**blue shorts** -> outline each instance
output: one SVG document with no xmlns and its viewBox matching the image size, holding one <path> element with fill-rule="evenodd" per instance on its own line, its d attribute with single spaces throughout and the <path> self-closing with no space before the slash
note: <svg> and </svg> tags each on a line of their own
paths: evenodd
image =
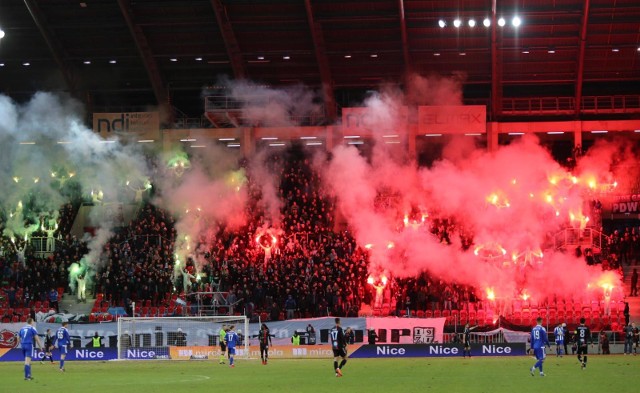
<svg viewBox="0 0 640 393">
<path fill-rule="evenodd" d="M 534 354 L 537 360 L 542 360 L 546 358 L 545 348 L 543 347 L 541 348 L 534 349 Z"/>
<path fill-rule="evenodd" d="M 556 340 L 556 345 L 564 345 L 564 340 Z"/>
<path fill-rule="evenodd" d="M 22 348 L 24 358 L 31 358 L 36 357 L 36 354 L 34 354 L 34 349 L 33 345 L 24 345 L 20 348 Z"/>
<path fill-rule="evenodd" d="M 59 348 L 61 354 L 67 354 L 68 352 L 68 345 L 60 345 Z"/>
<path fill-rule="evenodd" d="M 230 355 L 234 355 L 236 354 L 235 347 L 229 347 L 228 350 L 228 354 Z"/>
</svg>

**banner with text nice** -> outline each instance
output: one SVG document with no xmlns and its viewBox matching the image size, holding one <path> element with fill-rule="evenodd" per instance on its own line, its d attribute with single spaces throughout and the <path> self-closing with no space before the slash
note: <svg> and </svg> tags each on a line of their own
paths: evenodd
<svg viewBox="0 0 640 393">
<path fill-rule="evenodd" d="M 104 348 L 73 348 L 69 349 L 66 358 L 67 361 L 100 361 L 113 360 L 117 359 L 117 348 Z M 18 348 L 12 349 L 0 349 L 0 361 L 23 361 L 24 359 L 22 349 Z M 37 350 L 34 358 L 32 359 L 35 361 L 44 359 L 44 352 Z M 58 360 L 60 356 L 59 350 L 54 349 L 53 353 L 54 359 Z"/>
<path fill-rule="evenodd" d="M 380 318 L 367 318 L 366 323 L 367 329 L 376 331 L 377 336 L 376 343 L 422 344 L 426 344 L 443 342 L 443 331 L 446 318 L 398 318 L 394 317 Z"/>
<path fill-rule="evenodd" d="M 459 106 L 420 106 L 418 109 L 418 129 L 420 133 L 427 134 L 454 134 L 477 133 L 486 133 L 486 106 L 482 105 L 461 105 Z"/>
<path fill-rule="evenodd" d="M 350 358 L 382 358 L 405 357 L 455 357 L 462 356 L 463 348 L 461 344 L 402 344 L 400 345 L 363 345 L 359 348 L 351 353 Z M 500 344 L 472 344 L 471 349 L 472 356 L 522 356 L 526 355 L 526 343 L 502 343 Z"/>
<path fill-rule="evenodd" d="M 270 359 L 301 359 L 332 358 L 333 356 L 331 345 L 321 345 L 302 346 L 284 345 L 270 346 L 268 352 Z M 170 346 L 170 358 L 173 360 L 214 359 L 218 358 L 220 351 L 218 347 L 204 346 L 190 346 L 184 347 Z M 243 358 L 247 357 L 257 359 L 261 357 L 259 346 L 250 346 L 248 354 L 246 353 L 244 347 L 236 347 L 236 357 Z M 348 345 L 348 352 L 352 352 L 360 348 L 361 344 Z"/>
</svg>

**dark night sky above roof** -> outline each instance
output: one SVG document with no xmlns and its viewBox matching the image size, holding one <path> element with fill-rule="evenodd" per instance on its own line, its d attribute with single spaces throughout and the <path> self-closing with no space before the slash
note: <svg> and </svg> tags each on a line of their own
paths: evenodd
<svg viewBox="0 0 640 393">
<path fill-rule="evenodd" d="M 495 42 L 492 46 L 492 28 L 481 25 L 485 17 L 492 18 L 492 0 L 443 1 L 387 0 L 22 0 L 0 1 L 0 26 L 7 34 L 0 42 L 0 92 L 21 101 L 39 90 L 72 92 L 94 110 L 124 110 L 167 102 L 186 113 L 197 115 L 203 112 L 202 93 L 204 87 L 217 84 L 221 76 L 244 76 L 258 83 L 276 86 L 301 83 L 317 89 L 324 83 L 332 87 L 338 105 L 345 105 L 365 91 L 385 82 L 402 83 L 407 70 L 423 75 L 466 75 L 465 99 L 489 101 L 496 88 L 506 97 L 533 97 L 562 96 L 575 97 L 577 84 L 583 86 L 583 95 L 639 94 L 640 80 L 640 3 L 636 0 L 545 0 L 497 1 L 496 17 L 505 16 L 506 26 L 496 27 Z M 520 15 L 523 24 L 517 29 L 509 23 L 514 15 Z M 452 26 L 456 16 L 464 23 L 459 29 Z M 589 12 L 586 25 L 582 24 L 586 4 Z M 473 17 L 478 24 L 472 28 L 466 22 Z M 447 22 L 445 29 L 438 26 L 440 18 Z M 581 50 L 581 34 L 585 39 Z"/>
</svg>

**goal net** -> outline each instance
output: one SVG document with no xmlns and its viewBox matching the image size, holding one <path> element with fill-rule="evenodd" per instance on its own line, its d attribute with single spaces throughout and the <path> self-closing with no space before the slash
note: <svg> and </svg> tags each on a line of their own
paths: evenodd
<svg viewBox="0 0 640 393">
<path fill-rule="evenodd" d="M 249 326 L 247 316 L 204 316 L 202 317 L 149 317 L 139 318 L 123 317 L 118 320 L 118 360 L 129 360 L 174 359 L 180 360 L 217 359 L 220 355 L 219 334 L 224 325 L 227 329 L 233 324 L 239 337 L 239 342 L 236 348 L 236 357 L 247 358 L 249 354 Z"/>
</svg>

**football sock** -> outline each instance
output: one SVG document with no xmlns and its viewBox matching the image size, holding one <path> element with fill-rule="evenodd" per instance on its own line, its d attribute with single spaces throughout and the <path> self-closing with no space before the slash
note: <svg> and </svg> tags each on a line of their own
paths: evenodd
<svg viewBox="0 0 640 393">
<path fill-rule="evenodd" d="M 65 360 L 63 359 L 61 359 L 60 362 L 60 369 L 64 369 L 64 364 Z"/>
<path fill-rule="evenodd" d="M 230 365 L 233 365 L 234 363 L 234 357 L 230 357 Z"/>
<path fill-rule="evenodd" d="M 588 356 L 585 355 L 584 358 L 584 364 L 586 365 L 588 357 Z"/>
<path fill-rule="evenodd" d="M 336 361 L 334 361 L 334 370 L 337 370 L 338 368 L 338 362 Z"/>
<path fill-rule="evenodd" d="M 340 364 L 339 368 L 342 369 L 347 362 L 347 360 L 345 359 L 343 359 Z"/>
<path fill-rule="evenodd" d="M 29 371 L 30 366 L 26 365 L 25 364 L 24 369 L 25 378 L 28 378 L 29 376 L 30 369 Z"/>
</svg>

